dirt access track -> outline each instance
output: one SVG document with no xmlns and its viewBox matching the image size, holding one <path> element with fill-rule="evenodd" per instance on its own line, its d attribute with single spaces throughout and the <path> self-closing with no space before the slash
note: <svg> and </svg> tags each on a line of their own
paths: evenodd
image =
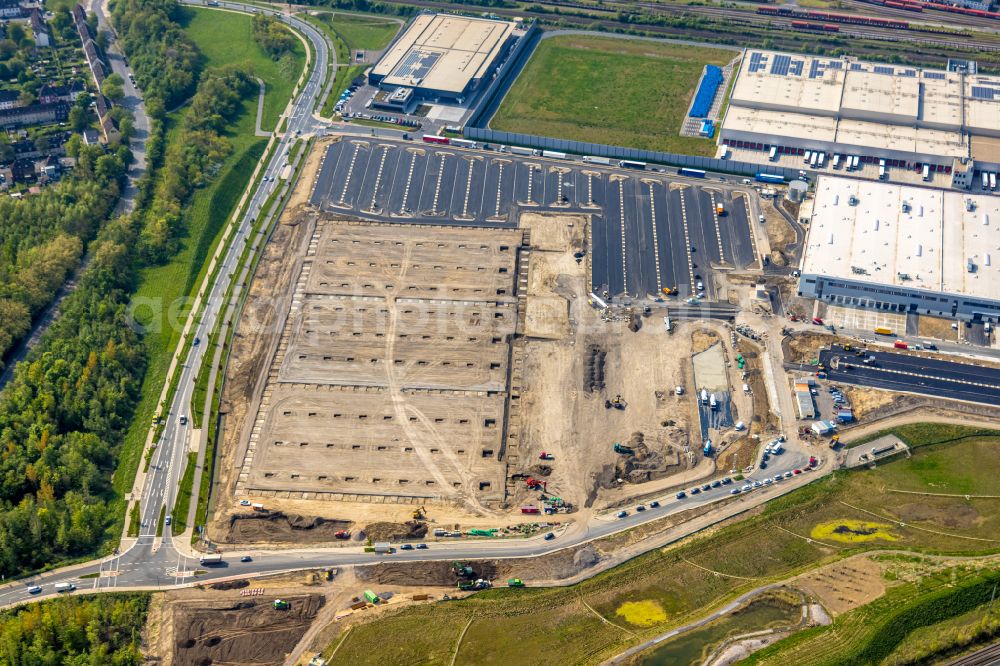
<svg viewBox="0 0 1000 666">
<path fill-rule="evenodd" d="M 426 506 L 430 524 L 455 529 L 537 520 L 518 511 L 523 504 L 542 505 L 537 491 L 528 491 L 523 478 L 533 476 L 546 483 L 546 492 L 577 508 L 603 507 L 710 475 L 714 467 L 690 442 L 697 418 L 691 364 L 693 324 L 677 323 L 668 333 L 659 312 L 606 311 L 589 301 L 589 215 L 522 213 L 518 229 L 396 224 L 340 219 L 314 209 L 305 201 L 328 141 L 314 147 L 296 191 L 264 253 L 235 336 L 223 394 L 222 433 L 209 534 L 216 542 L 266 545 L 331 543 L 336 529 L 407 522 L 417 507 Z M 251 521 L 240 501 L 261 502 L 278 519 Z M 635 456 L 614 453 L 616 441 L 634 449 Z M 676 385 L 688 388 L 683 396 L 674 395 Z M 620 396 L 624 410 L 609 406 Z"/>
</svg>

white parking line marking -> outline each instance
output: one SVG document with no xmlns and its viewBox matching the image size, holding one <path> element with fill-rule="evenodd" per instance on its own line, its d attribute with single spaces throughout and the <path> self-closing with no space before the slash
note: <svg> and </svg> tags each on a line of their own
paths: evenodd
<svg viewBox="0 0 1000 666">
<path fill-rule="evenodd" d="M 443 153 L 439 153 L 440 157 L 440 163 L 432 206 L 431 215 L 439 215 L 438 206 L 440 191 L 443 179 L 443 173 L 447 154 Z"/>
<path fill-rule="evenodd" d="M 651 217 L 652 232 L 657 289 L 659 297 L 659 291 L 663 285 L 661 275 L 657 228 L 656 221 L 656 214 L 654 194 L 654 186 L 657 181 L 647 180 L 642 181 L 649 187 L 649 198 Z"/>
<path fill-rule="evenodd" d="M 687 186 L 682 186 L 680 190 L 680 197 L 682 217 L 682 222 L 689 273 L 690 291 L 692 295 L 696 294 L 696 288 L 693 269 L 693 261 L 691 251 L 691 246 L 689 234 L 689 228 L 686 215 L 686 199 L 685 194 L 687 190 Z"/>
<path fill-rule="evenodd" d="M 710 196 L 713 216 L 714 224 L 718 247 L 720 260 L 721 263 L 726 263 L 721 237 L 720 226 L 716 196 L 715 192 L 710 192 Z"/>
<path fill-rule="evenodd" d="M 416 151 L 411 151 L 411 162 L 409 168 L 407 179 L 400 211 L 400 215 L 407 215 L 409 212 L 408 203 L 408 199 L 412 183 L 416 160 L 417 155 Z"/>
<path fill-rule="evenodd" d="M 378 212 L 376 208 L 376 203 L 379 189 L 388 153 L 392 146 L 388 145 L 382 145 L 383 150 L 379 165 L 374 188 L 370 205 L 369 212 Z"/>
<path fill-rule="evenodd" d="M 342 191 L 339 201 L 340 206 L 345 206 L 346 196 L 350 186 L 350 184 L 357 158 L 359 154 L 361 145 L 355 142 L 354 147 L 354 151 Z"/>
</svg>

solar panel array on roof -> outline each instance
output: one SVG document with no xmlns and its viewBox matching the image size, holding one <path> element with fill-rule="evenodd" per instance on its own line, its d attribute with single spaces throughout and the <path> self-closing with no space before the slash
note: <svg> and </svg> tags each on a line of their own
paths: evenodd
<svg viewBox="0 0 1000 666">
<path fill-rule="evenodd" d="M 860 64 L 856 63 L 851 63 L 850 67 L 850 71 L 865 71 L 864 67 Z"/>
<path fill-rule="evenodd" d="M 1000 99 L 1000 90 L 996 89 L 979 86 L 972 86 L 971 91 L 971 95 L 973 99 L 988 100 Z"/>
<path fill-rule="evenodd" d="M 874 73 L 886 75 L 892 75 L 895 73 L 895 69 L 892 67 L 875 65 L 873 69 Z"/>
<path fill-rule="evenodd" d="M 811 63 L 809 72 L 808 77 L 810 79 L 814 79 L 821 75 L 820 65 L 819 61 L 814 59 Z"/>
<path fill-rule="evenodd" d="M 943 73 L 939 72 L 924 72 L 924 78 L 928 79 L 939 80 L 945 80 L 947 76 Z"/>
<path fill-rule="evenodd" d="M 911 69 L 906 69 L 908 70 L 904 70 L 899 73 L 900 76 L 911 77 L 915 77 L 916 75 L 916 71 Z"/>
<path fill-rule="evenodd" d="M 833 60 L 825 62 L 826 67 L 830 69 L 841 70 L 843 63 L 838 60 Z"/>
<path fill-rule="evenodd" d="M 784 76 L 788 74 L 789 68 L 791 61 L 791 57 L 784 55 L 776 55 L 770 71 L 774 75 Z"/>
<path fill-rule="evenodd" d="M 790 74 L 797 76 L 801 76 L 803 71 L 804 66 L 804 62 L 800 60 L 796 60 L 791 63 L 789 70 Z"/>
<path fill-rule="evenodd" d="M 750 73 L 755 73 L 766 68 L 767 58 L 763 56 L 763 54 L 759 52 L 752 52 L 750 57 L 749 70 Z"/>
</svg>

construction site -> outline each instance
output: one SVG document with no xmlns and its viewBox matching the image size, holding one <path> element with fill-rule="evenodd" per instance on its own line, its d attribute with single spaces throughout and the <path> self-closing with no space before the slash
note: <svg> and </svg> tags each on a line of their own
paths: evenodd
<svg viewBox="0 0 1000 666">
<path fill-rule="evenodd" d="M 294 197 L 273 236 L 250 290 L 253 297 L 240 323 L 224 396 L 224 438 L 211 533 L 215 541 L 235 543 L 331 542 L 359 530 L 420 538 L 428 532 L 418 521 L 471 527 L 537 521 L 535 514 L 590 511 L 716 472 L 716 451 L 736 419 L 751 421 L 753 405 L 726 401 L 728 419 L 701 427 L 692 355 L 701 334 L 717 340 L 712 375 L 721 400 L 741 379 L 727 370 L 729 338 L 722 324 L 671 322 L 640 308 L 605 309 L 591 297 L 590 217 L 586 214 L 521 211 L 516 229 L 351 220 L 306 203 L 324 153 L 322 143 L 314 151 Z M 702 433 L 711 428 L 716 450 L 705 451 Z"/>
</svg>

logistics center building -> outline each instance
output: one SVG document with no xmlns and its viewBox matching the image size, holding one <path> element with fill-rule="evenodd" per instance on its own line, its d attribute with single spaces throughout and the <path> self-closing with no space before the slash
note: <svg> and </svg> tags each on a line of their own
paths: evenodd
<svg viewBox="0 0 1000 666">
<path fill-rule="evenodd" d="M 520 22 L 487 19 L 444 14 L 425 14 L 417 15 L 408 27 L 390 46 L 368 74 L 369 83 L 393 92 L 398 99 L 439 99 L 443 101 L 462 101 L 492 77 L 493 73 L 509 53 L 514 42 L 524 34 Z"/>
<path fill-rule="evenodd" d="M 821 175 L 817 182 L 816 195 L 803 255 L 798 292 L 800 296 L 816 298 L 834 305 L 861 307 L 894 312 L 951 317 L 968 321 L 1000 322 L 1000 197 Z"/>
<path fill-rule="evenodd" d="M 719 140 L 731 148 L 762 151 L 765 156 L 775 146 L 779 155 L 802 155 L 806 151 L 824 151 L 827 156 L 835 154 L 860 156 L 863 163 L 885 159 L 890 167 L 912 167 L 927 164 L 935 171 L 950 172 L 955 160 L 972 158 L 979 164 L 996 169 L 1000 160 L 1000 77 L 962 71 L 949 71 L 867 62 L 848 57 L 834 58 L 748 49 L 739 68 Z"/>
</svg>

